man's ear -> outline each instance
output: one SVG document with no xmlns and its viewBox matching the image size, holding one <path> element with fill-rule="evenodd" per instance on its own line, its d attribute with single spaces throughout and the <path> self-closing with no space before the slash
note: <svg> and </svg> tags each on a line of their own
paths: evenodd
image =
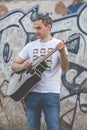
<svg viewBox="0 0 87 130">
<path fill-rule="evenodd" d="M 51 24 L 46 25 L 48 26 L 49 31 L 50 31 L 52 27 L 51 28 Z"/>
</svg>

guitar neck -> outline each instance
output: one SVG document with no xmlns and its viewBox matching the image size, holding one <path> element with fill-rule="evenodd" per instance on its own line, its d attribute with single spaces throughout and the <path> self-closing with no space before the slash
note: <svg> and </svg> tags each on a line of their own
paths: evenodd
<svg viewBox="0 0 87 130">
<path fill-rule="evenodd" d="M 44 61 L 56 51 L 57 51 L 57 47 L 55 47 L 52 51 L 48 52 L 47 56 L 46 54 L 42 59 L 41 57 L 40 63 Z"/>
</svg>

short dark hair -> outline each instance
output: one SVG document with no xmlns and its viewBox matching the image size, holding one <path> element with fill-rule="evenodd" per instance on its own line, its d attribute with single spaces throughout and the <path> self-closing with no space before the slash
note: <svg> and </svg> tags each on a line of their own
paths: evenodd
<svg viewBox="0 0 87 130">
<path fill-rule="evenodd" d="M 34 22 L 40 20 L 42 20 L 42 22 L 46 27 L 49 23 L 50 24 L 52 28 L 52 21 L 51 17 L 47 16 L 49 15 L 38 14 L 34 20 Z"/>
</svg>

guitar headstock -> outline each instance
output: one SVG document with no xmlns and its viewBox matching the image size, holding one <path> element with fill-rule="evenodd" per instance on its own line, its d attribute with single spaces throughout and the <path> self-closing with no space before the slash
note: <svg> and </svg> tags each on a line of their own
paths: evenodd
<svg viewBox="0 0 87 130">
<path fill-rule="evenodd" d="M 80 38 L 80 34 L 78 33 L 75 34 L 71 36 L 66 40 L 65 44 L 70 43 L 72 41 Z"/>
</svg>

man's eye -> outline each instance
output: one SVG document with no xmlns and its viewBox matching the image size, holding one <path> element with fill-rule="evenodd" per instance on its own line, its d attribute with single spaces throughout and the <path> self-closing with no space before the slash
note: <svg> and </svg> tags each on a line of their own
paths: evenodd
<svg viewBox="0 0 87 130">
<path fill-rule="evenodd" d="M 37 27 L 38 30 L 42 29 L 40 28 L 42 27 Z"/>
<path fill-rule="evenodd" d="M 34 29 L 40 30 L 42 28 L 40 27 L 34 27 Z"/>
</svg>

